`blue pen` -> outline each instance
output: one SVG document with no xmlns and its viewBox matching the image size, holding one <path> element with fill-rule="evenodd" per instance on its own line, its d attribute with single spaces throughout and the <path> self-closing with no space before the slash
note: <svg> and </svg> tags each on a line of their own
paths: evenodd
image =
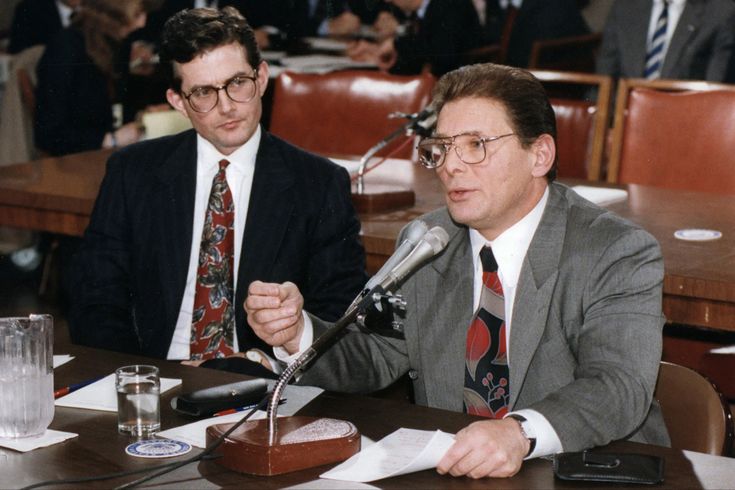
<svg viewBox="0 0 735 490">
<path fill-rule="evenodd" d="M 102 377 L 92 379 L 74 384 L 68 386 L 54 391 L 54 399 L 56 399 L 66 395 L 77 390 L 102 379 Z"/>
<path fill-rule="evenodd" d="M 227 415 L 235 413 L 249 410 L 255 407 L 258 403 L 247 406 L 241 407 L 228 409 L 214 413 L 213 416 L 217 417 L 220 416 Z M 286 398 L 279 400 L 279 405 L 280 405 L 286 402 Z"/>
</svg>

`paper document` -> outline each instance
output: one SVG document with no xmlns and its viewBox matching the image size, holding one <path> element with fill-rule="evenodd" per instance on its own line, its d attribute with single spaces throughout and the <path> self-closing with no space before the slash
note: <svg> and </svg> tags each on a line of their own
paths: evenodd
<svg viewBox="0 0 735 490">
<path fill-rule="evenodd" d="M 368 482 L 394 476 L 416 472 L 436 467 L 439 461 L 454 442 L 454 435 L 439 431 L 426 431 L 402 428 L 360 452 L 341 464 L 319 476 L 323 478 L 349 481 Z"/>
<path fill-rule="evenodd" d="M 53 368 L 56 368 L 74 359 L 74 357 L 70 355 L 53 355 Z"/>
<path fill-rule="evenodd" d="M 250 411 L 244 411 L 221 416 L 204 419 L 192 423 L 159 432 L 155 436 L 188 443 L 196 447 L 202 448 L 206 447 L 206 428 L 212 425 L 234 423 L 238 421 Z M 258 410 L 249 420 L 256 420 L 265 418 L 266 414 L 263 410 Z"/>
<path fill-rule="evenodd" d="M 113 412 L 117 412 L 117 393 L 115 385 L 115 374 L 113 373 L 98 381 L 62 397 L 54 401 L 56 406 L 77 408 L 106 411 Z M 160 378 L 161 388 L 161 394 L 181 384 L 181 379 Z"/>
<path fill-rule="evenodd" d="M 628 196 L 627 190 L 619 189 L 598 187 L 577 185 L 572 188 L 575 192 L 584 198 L 600 206 L 611 204 L 617 202 L 626 200 Z"/>
<path fill-rule="evenodd" d="M 0 438 L 0 447 L 6 447 L 21 452 L 27 452 L 41 447 L 45 447 L 59 443 L 71 438 L 77 437 L 79 434 L 48 429 L 42 435 L 35 437 L 29 437 L 13 439 L 6 439 Z"/>
</svg>

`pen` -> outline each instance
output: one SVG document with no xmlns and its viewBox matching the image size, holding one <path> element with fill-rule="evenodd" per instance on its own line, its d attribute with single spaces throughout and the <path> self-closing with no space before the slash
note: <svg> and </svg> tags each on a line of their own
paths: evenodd
<svg viewBox="0 0 735 490">
<path fill-rule="evenodd" d="M 54 399 L 56 399 L 66 395 L 79 389 L 95 382 L 103 378 L 101 377 L 100 377 L 74 384 L 68 386 L 54 391 Z"/>
<path fill-rule="evenodd" d="M 241 407 L 228 409 L 217 412 L 212 415 L 215 417 L 222 416 L 231 414 L 244 411 L 249 410 L 255 407 L 258 403 L 247 406 Z M 279 400 L 279 405 L 286 403 L 286 398 Z"/>
</svg>

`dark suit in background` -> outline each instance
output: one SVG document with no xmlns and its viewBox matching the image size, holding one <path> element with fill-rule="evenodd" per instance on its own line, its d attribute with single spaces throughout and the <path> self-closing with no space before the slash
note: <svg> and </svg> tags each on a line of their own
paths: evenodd
<svg viewBox="0 0 735 490">
<path fill-rule="evenodd" d="M 589 33 L 589 29 L 577 5 L 576 0 L 523 0 L 512 28 L 509 40 L 505 63 L 512 66 L 527 67 L 532 47 L 534 41 L 580 35 Z M 498 0 L 490 0 L 490 4 Z"/>
<path fill-rule="evenodd" d="M 77 261 L 70 331 L 74 343 L 161 358 L 166 357 L 178 317 L 186 282 L 191 248 L 196 178 L 196 133 L 192 130 L 177 135 L 140 143 L 112 155 Z M 236 329 L 240 350 L 265 346 L 249 328 L 243 305 L 249 283 L 255 280 L 275 282 L 292 281 L 303 291 L 306 310 L 324 318 L 337 319 L 365 284 L 364 252 L 358 237 L 360 226 L 351 201 L 349 179 L 346 171 L 322 158 L 304 152 L 264 131 L 258 151 L 236 285 Z"/>
<path fill-rule="evenodd" d="M 685 79 L 719 81 L 725 81 L 729 61 L 735 52 L 735 3 L 731 0 L 687 0 L 686 4 L 671 39 L 661 70 L 661 79 Z M 644 72 L 649 23 L 653 5 L 653 0 L 616 0 L 611 9 L 605 27 L 597 65 L 597 72 L 615 77 L 642 77 Z"/>
<path fill-rule="evenodd" d="M 425 66 L 429 65 L 432 73 L 438 76 L 460 66 L 462 54 L 479 46 L 481 30 L 477 13 L 471 0 L 431 0 L 422 19 L 416 19 L 408 24 L 405 34 L 394 39 L 397 59 L 390 71 L 397 74 L 419 74 Z"/>
<path fill-rule="evenodd" d="M 61 155 L 101 148 L 105 133 L 111 131 L 113 123 L 111 87 L 108 79 L 87 54 L 84 37 L 78 29 L 71 27 L 57 33 L 47 47 L 37 67 L 38 83 L 36 94 L 37 104 L 34 125 L 34 135 L 36 147 L 52 155 Z"/>
<path fill-rule="evenodd" d="M 8 49 L 9 53 L 14 54 L 35 45 L 47 45 L 52 38 L 63 28 L 61 19 L 56 5 L 55 0 L 23 0 L 16 5 L 11 25 L 10 36 Z"/>
</svg>

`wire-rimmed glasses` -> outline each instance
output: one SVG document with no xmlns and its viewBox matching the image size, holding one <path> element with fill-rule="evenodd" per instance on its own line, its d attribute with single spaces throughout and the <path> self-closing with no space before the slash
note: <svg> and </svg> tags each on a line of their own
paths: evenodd
<svg viewBox="0 0 735 490">
<path fill-rule="evenodd" d="M 423 139 L 417 146 L 420 163 L 427 168 L 434 169 L 440 167 L 445 162 L 447 153 L 453 146 L 459 159 L 466 164 L 478 164 L 484 161 L 487 155 L 486 144 L 509 136 L 513 136 L 516 133 L 509 133 L 497 136 L 488 137 L 484 137 L 474 133 L 462 133 L 448 137 L 432 137 Z"/>
<path fill-rule="evenodd" d="M 216 107 L 219 101 L 219 91 L 223 89 L 232 102 L 245 103 L 253 99 L 256 93 L 257 69 L 253 76 L 237 75 L 233 77 L 220 86 L 205 86 L 197 87 L 187 94 L 182 94 L 187 100 L 193 110 L 197 112 L 204 113 L 209 112 Z"/>
</svg>

